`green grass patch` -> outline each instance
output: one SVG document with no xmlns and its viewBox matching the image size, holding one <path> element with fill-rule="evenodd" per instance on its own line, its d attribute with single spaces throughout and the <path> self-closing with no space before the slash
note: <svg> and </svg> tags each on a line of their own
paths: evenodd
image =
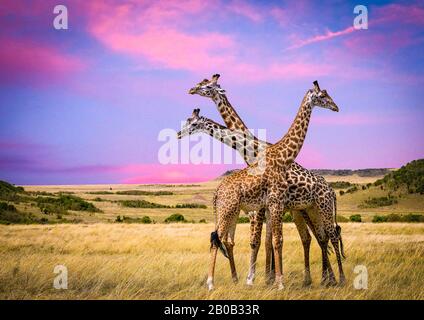
<svg viewBox="0 0 424 320">
<path fill-rule="evenodd" d="M 133 223 L 150 224 L 155 222 L 148 216 L 144 216 L 140 218 L 136 217 L 135 218 L 131 217 L 123 216 L 117 216 L 115 222 L 122 223 Z"/>
<path fill-rule="evenodd" d="M 178 204 L 174 207 L 177 208 L 194 208 L 207 209 L 207 206 L 203 204 L 191 203 L 186 203 L 184 204 Z"/>
<path fill-rule="evenodd" d="M 166 223 L 172 223 L 187 222 L 187 221 L 183 215 L 179 214 L 172 214 L 172 215 L 168 217 L 163 221 Z"/>
<path fill-rule="evenodd" d="M 86 201 L 81 198 L 75 196 L 62 194 L 58 197 L 48 197 L 38 196 L 35 200 L 38 206 L 43 213 L 48 214 L 56 213 L 62 214 L 67 213 L 68 210 L 77 211 L 98 212 L 102 212 L 91 203 Z"/>
<path fill-rule="evenodd" d="M 118 200 L 120 201 L 116 201 L 122 205 L 122 206 L 132 208 L 171 208 L 171 206 L 167 205 L 160 204 L 151 202 L 144 200 Z"/>
<path fill-rule="evenodd" d="M 337 189 L 345 189 L 350 187 L 353 185 L 349 182 L 345 181 L 338 181 L 334 182 L 329 182 L 329 184 L 332 188 Z"/>
<path fill-rule="evenodd" d="M 250 223 L 250 221 L 249 217 L 243 216 L 239 216 L 237 220 L 237 223 Z"/>
<path fill-rule="evenodd" d="M 368 199 L 363 201 L 363 204 L 359 205 L 359 208 L 375 208 L 379 207 L 388 206 L 398 203 L 398 202 L 394 196 L 388 195 L 389 196 L 377 197 L 370 198 Z"/>
<path fill-rule="evenodd" d="M 353 214 L 355 215 L 351 215 L 349 218 L 349 221 L 354 222 L 362 222 L 362 218 L 360 214 Z"/>
<path fill-rule="evenodd" d="M 153 191 L 135 190 L 128 190 L 124 191 L 117 191 L 116 194 L 119 195 L 149 195 L 156 196 L 169 195 L 173 195 L 174 193 L 170 191 Z"/>
</svg>

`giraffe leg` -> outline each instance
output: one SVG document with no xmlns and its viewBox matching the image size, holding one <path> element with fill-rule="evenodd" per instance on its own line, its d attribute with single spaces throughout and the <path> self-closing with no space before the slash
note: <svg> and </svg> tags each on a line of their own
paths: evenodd
<svg viewBox="0 0 424 320">
<path fill-rule="evenodd" d="M 283 281 L 282 268 L 282 254 L 283 238 L 282 229 L 281 212 L 283 212 L 283 208 L 282 203 L 278 198 L 280 196 L 276 196 L 269 195 L 269 203 L 268 205 L 270 212 L 272 231 L 272 242 L 274 251 L 275 259 L 275 284 L 278 290 L 284 289 Z"/>
<path fill-rule="evenodd" d="M 251 251 L 250 264 L 249 273 L 246 282 L 247 285 L 253 285 L 253 283 L 255 276 L 257 257 L 259 250 L 261 242 L 261 236 L 264 218 L 265 214 L 264 210 L 262 210 L 251 217 L 251 237 L 250 241 Z"/>
<path fill-rule="evenodd" d="M 327 233 L 329 236 L 336 254 L 337 261 L 338 265 L 339 275 L 339 281 L 340 285 L 344 285 L 346 281 L 345 276 L 343 270 L 341 255 L 343 249 L 339 247 L 339 242 L 342 247 L 341 232 L 341 228 L 337 225 L 336 216 L 336 196 L 334 192 L 331 192 L 326 198 L 328 203 L 332 205 L 327 206 L 328 209 L 326 213 L 326 219 L 325 224 Z"/>
<path fill-rule="evenodd" d="M 227 239 L 228 233 L 232 226 L 232 225 L 236 223 L 236 219 L 240 209 L 236 206 L 233 207 L 227 208 L 221 212 L 218 210 L 217 215 L 218 219 L 216 227 L 216 231 L 212 232 L 211 237 L 210 262 L 208 275 L 207 282 L 207 286 L 210 291 L 214 289 L 214 277 L 216 261 L 217 254 L 218 248 L 227 250 L 228 259 L 230 255 L 227 248 L 223 242 L 221 242 L 221 239 Z M 231 259 L 230 262 L 231 265 Z"/>
<path fill-rule="evenodd" d="M 335 237 L 331 236 L 331 241 L 334 248 L 336 254 L 339 272 L 339 283 L 342 287 L 345 284 L 346 280 L 343 270 L 342 262 L 339 247 L 339 237 L 337 236 Z"/>
<path fill-rule="evenodd" d="M 328 256 L 328 245 L 329 239 L 326 232 L 323 221 L 325 214 L 318 208 L 314 207 L 306 210 L 307 213 L 304 216 L 306 222 L 311 229 L 318 242 L 320 246 L 322 254 L 322 274 L 321 285 L 334 285 L 336 281 Z"/>
<path fill-rule="evenodd" d="M 210 253 L 210 262 L 208 275 L 207 282 L 207 286 L 209 291 L 212 291 L 214 288 L 214 276 L 215 270 L 216 260 L 218 249 L 219 248 L 215 245 L 214 244 L 211 248 Z"/>
<path fill-rule="evenodd" d="M 233 249 L 235 244 L 235 235 L 236 223 L 233 223 L 230 228 L 228 235 L 228 238 L 224 241 L 223 241 L 225 246 L 227 249 L 230 266 L 233 282 L 236 283 L 238 282 L 238 278 L 235 265 Z"/>
<path fill-rule="evenodd" d="M 304 263 L 305 267 L 304 274 L 304 281 L 303 286 L 307 286 L 311 285 L 312 281 L 310 271 L 310 266 L 309 255 L 311 240 L 311 236 L 308 230 L 308 228 L 304 219 L 302 213 L 296 210 L 292 211 L 293 218 L 301 239 L 304 251 Z"/>
<path fill-rule="evenodd" d="M 275 260 L 274 251 L 272 245 L 272 231 L 270 218 L 268 209 L 267 211 L 266 234 L 265 244 L 266 256 L 266 267 L 265 265 L 266 282 L 267 284 L 271 284 L 274 282 L 275 278 Z"/>
</svg>

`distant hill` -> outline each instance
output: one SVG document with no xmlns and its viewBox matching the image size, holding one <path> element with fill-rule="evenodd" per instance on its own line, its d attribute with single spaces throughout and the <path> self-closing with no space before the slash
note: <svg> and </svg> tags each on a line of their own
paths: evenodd
<svg viewBox="0 0 424 320">
<path fill-rule="evenodd" d="M 323 176 L 338 176 L 342 177 L 347 176 L 357 175 L 361 177 L 377 177 L 385 175 L 390 173 L 392 169 L 382 168 L 371 168 L 369 169 L 359 169 L 355 170 L 347 169 L 341 169 L 337 170 L 329 169 L 313 169 L 309 170 L 315 174 Z M 218 179 L 229 175 L 239 170 L 238 168 L 234 170 L 229 170 L 222 174 Z"/>
<path fill-rule="evenodd" d="M 324 176 L 344 176 L 357 175 L 361 177 L 375 177 L 385 175 L 391 172 L 391 170 L 386 168 L 371 168 L 367 169 L 359 169 L 355 170 L 347 169 L 336 170 L 328 169 L 312 169 L 311 171 L 316 174 Z"/>
<path fill-rule="evenodd" d="M 409 193 L 415 193 L 424 194 L 424 159 L 419 159 L 411 162 L 402 167 L 398 170 L 392 172 L 388 174 L 383 178 L 376 181 L 374 184 L 375 186 L 382 185 L 389 189 L 396 190 L 402 188 L 406 189 Z"/>
</svg>

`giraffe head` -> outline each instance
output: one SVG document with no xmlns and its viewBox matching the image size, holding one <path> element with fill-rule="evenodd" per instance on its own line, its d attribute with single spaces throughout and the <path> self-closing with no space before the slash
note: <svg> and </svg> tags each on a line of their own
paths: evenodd
<svg viewBox="0 0 424 320">
<path fill-rule="evenodd" d="M 310 95 L 310 100 L 313 106 L 316 106 L 329 109 L 337 112 L 340 110 L 333 100 L 329 95 L 326 90 L 321 90 L 319 86 L 318 81 L 314 81 L 313 83 L 314 85 L 314 89 L 310 89 L 309 91 Z"/>
<path fill-rule="evenodd" d="M 197 94 L 202 96 L 211 98 L 218 94 L 222 95 L 225 94 L 225 90 L 221 88 L 219 84 L 217 82 L 220 76 L 219 74 L 214 74 L 210 80 L 206 79 L 205 79 L 200 82 L 195 86 L 189 90 L 189 94 Z"/>
<path fill-rule="evenodd" d="M 197 132 L 200 132 L 205 126 L 205 118 L 199 116 L 200 109 L 199 108 L 195 109 L 194 108 L 192 115 L 186 121 L 182 128 L 182 130 L 177 133 L 177 138 L 180 139 L 186 136 L 191 135 Z"/>
</svg>

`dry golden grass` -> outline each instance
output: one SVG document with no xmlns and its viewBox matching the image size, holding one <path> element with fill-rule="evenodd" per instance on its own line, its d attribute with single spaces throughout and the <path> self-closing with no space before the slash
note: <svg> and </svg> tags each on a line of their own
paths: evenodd
<svg viewBox="0 0 424 320">
<path fill-rule="evenodd" d="M 278 291 L 264 284 L 264 251 L 260 252 L 257 278 L 254 288 L 247 287 L 244 283 L 247 272 L 250 252 L 248 225 L 237 225 L 235 256 L 240 278 L 239 284 L 232 284 L 228 263 L 222 255 L 218 257 L 216 275 L 216 290 L 209 294 L 205 286 L 206 273 L 209 259 L 209 234 L 213 229 L 213 224 L 173 224 L 139 225 L 97 223 L 99 224 L 0 226 L 0 299 L 250 299 L 424 299 L 424 224 L 342 224 L 344 242 L 348 256 L 344 263 L 347 285 L 341 288 L 322 288 L 319 284 L 321 272 L 321 255 L 314 240 L 311 252 L 311 261 L 313 284 L 311 288 L 302 288 L 303 266 L 303 256 L 301 244 L 294 225 L 290 223 L 284 225 L 284 270 L 285 290 Z M 54 265 L 64 264 L 69 270 L 69 288 L 65 290 L 53 289 Z M 354 267 L 359 264 L 367 266 L 369 274 L 368 290 L 353 289 Z M 332 266 L 336 269 L 335 258 L 332 254 Z"/>
<path fill-rule="evenodd" d="M 213 222 L 212 207 L 212 195 L 220 180 L 216 180 L 207 182 L 190 185 L 183 184 L 167 185 L 130 185 L 126 184 L 108 185 L 70 185 L 48 186 L 24 186 L 27 191 L 61 192 L 65 191 L 72 192 L 76 195 L 90 201 L 98 197 L 107 201 L 92 203 L 104 212 L 101 213 L 73 212 L 65 218 L 71 220 L 75 218 L 85 223 L 104 222 L 113 222 L 118 215 L 138 218 L 146 215 L 158 222 L 162 222 L 173 213 L 181 213 L 188 220 L 198 222 L 203 219 L 209 222 Z M 365 209 L 358 207 L 365 200 L 371 197 L 387 196 L 387 192 L 377 187 L 372 188 L 341 196 L 338 189 L 336 191 L 338 198 L 338 214 L 347 218 L 354 214 L 361 214 L 363 221 L 370 222 L 374 215 L 384 215 L 392 213 L 402 214 L 413 213 L 424 214 L 424 196 L 416 194 L 407 194 L 397 199 L 399 203 L 385 207 Z M 152 202 L 174 206 L 180 203 L 194 203 L 205 204 L 209 207 L 205 209 L 153 209 L 125 208 L 112 201 L 121 200 L 134 200 L 142 199 Z M 159 196 L 145 195 L 89 194 L 94 191 L 109 191 L 112 187 L 112 192 L 128 190 L 159 191 L 171 191 L 174 195 L 163 195 Z M 364 184 L 375 181 L 378 177 L 370 178 L 354 175 L 350 176 L 336 177 L 328 176 L 324 177 L 329 181 L 340 180 Z M 17 207 L 21 210 L 37 214 L 37 208 L 25 208 L 25 204 Z M 44 216 L 38 213 L 39 218 Z"/>
</svg>

